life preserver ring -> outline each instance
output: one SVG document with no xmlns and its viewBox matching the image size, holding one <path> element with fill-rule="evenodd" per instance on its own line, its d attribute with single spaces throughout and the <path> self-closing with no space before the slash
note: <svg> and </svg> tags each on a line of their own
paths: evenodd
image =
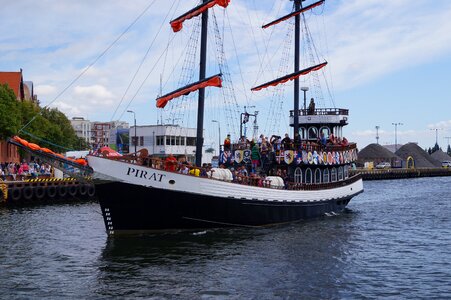
<svg viewBox="0 0 451 300">
<path fill-rule="evenodd" d="M 67 186 L 63 185 L 59 185 L 58 188 L 58 196 L 62 198 L 64 198 L 67 194 Z"/>
<path fill-rule="evenodd" d="M 45 192 L 46 192 L 44 188 L 41 186 L 36 186 L 34 189 L 34 193 L 36 197 L 38 200 L 42 200 L 45 196 Z"/>
<path fill-rule="evenodd" d="M 23 198 L 26 200 L 31 200 L 33 197 L 33 188 L 30 186 L 25 186 L 22 191 Z"/>
<path fill-rule="evenodd" d="M 47 185 L 46 193 L 49 198 L 52 199 L 56 197 L 57 191 L 56 186 L 52 185 L 48 186 Z"/>
<path fill-rule="evenodd" d="M 71 197 L 72 197 L 76 196 L 77 192 L 77 186 L 75 185 L 71 185 L 69 186 L 68 187 L 68 192 Z"/>
<path fill-rule="evenodd" d="M 10 194 L 13 201 L 17 201 L 21 199 L 22 197 L 22 188 L 18 188 L 15 187 L 11 190 Z"/>
<path fill-rule="evenodd" d="M 88 187 L 88 196 L 90 197 L 94 197 L 95 193 L 95 186 L 92 184 L 91 183 Z"/>
<path fill-rule="evenodd" d="M 88 186 L 84 184 L 80 184 L 79 187 L 79 192 L 81 196 L 86 196 L 88 192 Z"/>
</svg>

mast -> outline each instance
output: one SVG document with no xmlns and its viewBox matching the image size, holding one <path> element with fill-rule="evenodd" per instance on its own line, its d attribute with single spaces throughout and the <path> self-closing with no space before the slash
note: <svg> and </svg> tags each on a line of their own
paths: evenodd
<svg viewBox="0 0 451 300">
<path fill-rule="evenodd" d="M 203 138 L 204 109 L 205 95 L 205 88 L 199 89 L 198 104 L 197 130 L 196 143 L 196 166 L 201 167 L 202 162 Z M 204 80 L 206 75 L 207 44 L 208 24 L 208 10 L 202 13 L 201 41 L 200 58 L 200 64 L 199 81 Z M 203 0 L 204 5 L 209 0 Z"/>
<path fill-rule="evenodd" d="M 294 72 L 298 72 L 300 69 L 300 14 L 295 16 L 295 55 L 294 68 Z M 299 78 L 294 79 L 294 122 L 293 137 L 295 137 L 297 132 L 298 134 L 299 132 Z M 302 0 L 295 0 L 295 11 L 299 11 L 301 9 L 302 3 L 301 5 Z"/>
</svg>

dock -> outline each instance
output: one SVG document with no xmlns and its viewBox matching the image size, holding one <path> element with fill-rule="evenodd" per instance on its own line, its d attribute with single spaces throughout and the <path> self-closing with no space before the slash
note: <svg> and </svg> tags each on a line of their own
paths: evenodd
<svg viewBox="0 0 451 300">
<path fill-rule="evenodd" d="M 388 169 L 362 169 L 350 170 L 350 175 L 359 174 L 361 175 L 363 180 L 381 180 L 398 179 L 409 178 L 430 177 L 451 176 L 451 168 L 417 168 L 413 169 L 395 168 Z"/>
<path fill-rule="evenodd" d="M 82 181 L 72 178 L 56 179 L 58 178 L 39 178 L 37 179 L 30 179 L 18 181 L 0 181 L 0 206 L 4 206 L 30 204 L 39 204 L 75 201 L 89 201 L 95 199 L 95 185 L 87 181 Z"/>
</svg>

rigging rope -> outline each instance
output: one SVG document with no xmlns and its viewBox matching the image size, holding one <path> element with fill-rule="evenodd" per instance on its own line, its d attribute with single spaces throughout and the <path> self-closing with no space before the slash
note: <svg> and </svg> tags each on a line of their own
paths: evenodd
<svg viewBox="0 0 451 300">
<path fill-rule="evenodd" d="M 157 0 L 153 0 L 138 16 L 113 42 L 92 62 L 73 80 L 49 103 L 43 108 L 45 108 L 49 106 L 53 103 L 69 89 L 76 82 L 95 64 L 122 38 L 139 20 L 153 5 Z M 37 114 L 17 132 L 20 133 L 26 128 L 41 114 L 43 110 Z"/>
<path fill-rule="evenodd" d="M 113 121 L 115 115 L 122 103 L 136 77 L 141 69 L 141 68 L 146 60 L 148 55 L 160 33 L 161 33 L 163 26 L 165 25 L 170 13 L 172 10 L 176 2 L 174 1 L 168 12 L 165 17 L 152 41 L 149 46 L 138 67 L 128 85 L 124 93 L 121 98 L 121 99 L 114 112 L 112 116 L 110 121 Z M 175 12 L 175 10 L 173 14 L 174 16 Z"/>
</svg>

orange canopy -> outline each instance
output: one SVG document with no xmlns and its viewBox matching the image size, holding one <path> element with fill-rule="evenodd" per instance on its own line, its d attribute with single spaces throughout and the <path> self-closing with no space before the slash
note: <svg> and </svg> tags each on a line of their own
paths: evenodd
<svg viewBox="0 0 451 300">
<path fill-rule="evenodd" d="M 211 0 L 209 1 L 204 3 L 198 6 L 179 17 L 171 21 L 170 24 L 174 32 L 176 32 L 180 31 L 183 27 L 183 22 L 199 15 L 216 5 L 218 5 L 225 8 L 229 5 L 230 1 L 231 0 Z"/>
<path fill-rule="evenodd" d="M 291 74 L 285 76 L 269 82 L 253 88 L 250 90 L 254 91 L 258 91 L 262 89 L 266 88 L 270 86 L 276 86 L 282 83 L 284 83 L 290 80 L 293 80 L 300 77 L 301 76 L 309 74 L 310 72 L 319 70 L 328 64 L 325 62 L 318 65 L 307 68 Z"/>
<path fill-rule="evenodd" d="M 221 80 L 222 73 L 217 75 L 213 76 L 200 81 L 189 85 L 170 93 L 156 99 L 158 108 L 164 108 L 169 101 L 180 96 L 187 95 L 192 92 L 209 86 L 218 87 L 222 87 L 222 78 Z"/>
</svg>

